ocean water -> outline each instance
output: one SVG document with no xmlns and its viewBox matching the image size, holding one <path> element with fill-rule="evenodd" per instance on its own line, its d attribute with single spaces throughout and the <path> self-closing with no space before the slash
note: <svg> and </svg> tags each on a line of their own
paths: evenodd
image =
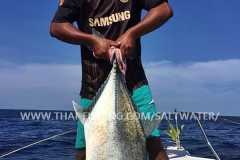
<svg viewBox="0 0 240 160">
<path fill-rule="evenodd" d="M 77 127 L 76 117 L 73 116 L 73 112 L 59 111 L 41 111 L 19 110 L 0 110 L 0 155 L 11 150 L 21 147 L 35 141 L 66 131 L 70 130 Z M 221 117 L 216 121 L 212 120 L 200 120 L 209 139 L 209 140 L 221 159 L 226 160 L 240 160 L 240 125 L 220 120 L 224 118 L 236 122 L 240 122 L 240 117 L 230 117 Z M 32 146 L 2 158 L 2 160 L 16 160 L 14 159 L 23 160 L 72 160 L 75 158 L 76 150 L 74 146 L 75 142 L 76 132 L 71 132 Z M 215 158 L 208 147 L 205 141 L 201 131 L 197 123 L 198 122 L 193 119 L 179 121 L 179 125 L 185 125 L 184 129 L 180 137 L 182 146 L 193 156 Z M 167 122 L 164 118 L 159 127 L 163 142 L 164 146 L 171 145 L 171 138 L 164 133 L 164 130 L 169 130 Z M 29 115 L 29 120 L 23 120 L 21 114 L 25 113 L 29 114 L 32 113 L 52 114 L 44 120 L 40 117 L 38 121 L 35 116 L 35 120 Z M 173 125 L 176 121 L 172 121 Z"/>
</svg>

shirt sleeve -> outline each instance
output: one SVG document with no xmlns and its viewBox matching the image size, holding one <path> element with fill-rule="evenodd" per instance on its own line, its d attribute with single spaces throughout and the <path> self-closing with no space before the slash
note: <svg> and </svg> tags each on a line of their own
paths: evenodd
<svg viewBox="0 0 240 160">
<path fill-rule="evenodd" d="M 53 22 L 61 22 L 59 23 L 68 22 L 72 23 L 76 21 L 77 21 L 80 15 L 81 6 L 82 0 L 61 0 L 61 2 L 60 2 L 57 10 L 52 21 Z"/>
<path fill-rule="evenodd" d="M 168 2 L 168 0 L 142 0 L 143 8 L 144 9 L 148 11 L 152 8 L 156 7 L 157 5 L 163 3 L 164 2 Z"/>
</svg>

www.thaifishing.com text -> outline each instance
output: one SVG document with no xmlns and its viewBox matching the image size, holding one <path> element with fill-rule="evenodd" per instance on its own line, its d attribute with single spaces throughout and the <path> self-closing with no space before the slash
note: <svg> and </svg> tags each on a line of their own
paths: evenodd
<svg viewBox="0 0 240 160">
<path fill-rule="evenodd" d="M 149 119 L 147 120 L 159 119 L 174 120 L 175 118 L 175 114 L 171 112 L 157 112 L 152 114 L 148 113 L 137 113 L 131 114 L 133 113 L 126 113 L 124 114 L 120 112 L 118 113 L 109 114 L 103 113 L 94 114 L 88 113 L 83 113 L 81 117 L 88 118 L 106 119 L 106 117 L 110 119 L 116 118 L 119 120 L 128 120 L 139 119 L 143 120 Z M 59 112 L 52 112 L 32 111 L 26 111 L 24 112 L 20 112 L 20 114 L 21 120 L 30 121 L 34 120 L 39 121 L 61 121 L 68 120 L 66 121 L 73 120 L 78 120 L 78 117 L 75 112 L 63 112 L 65 111 Z M 178 112 L 177 115 L 178 119 L 183 120 L 196 120 L 197 118 L 200 120 L 211 120 L 215 121 L 217 120 L 220 113 L 218 111 L 217 113 L 211 112 Z"/>
</svg>

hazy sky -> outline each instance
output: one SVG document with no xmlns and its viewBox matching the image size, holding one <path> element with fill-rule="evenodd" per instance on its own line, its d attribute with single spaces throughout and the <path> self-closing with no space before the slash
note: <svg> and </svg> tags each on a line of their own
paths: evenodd
<svg viewBox="0 0 240 160">
<path fill-rule="evenodd" d="M 240 5 L 239 1 L 231 0 L 213 0 L 205 1 L 191 0 L 185 1 L 173 0 L 169 0 L 169 4 L 171 5 L 174 12 L 174 17 L 166 24 L 159 29 L 143 37 L 142 38 L 142 58 L 144 66 L 154 97 L 158 111 L 171 111 L 175 108 L 183 111 L 220 112 L 220 115 L 240 115 L 240 34 L 239 30 L 240 26 Z M 39 109 L 72 110 L 71 100 L 79 101 L 79 92 L 81 85 L 81 76 L 80 47 L 61 42 L 51 37 L 49 33 L 49 28 L 51 20 L 58 6 L 59 0 L 43 0 L 39 1 L 23 0 L 9 0 L 1 2 L 0 9 L 0 17 L 1 21 L 0 30 L 0 108 L 11 109 Z"/>
</svg>

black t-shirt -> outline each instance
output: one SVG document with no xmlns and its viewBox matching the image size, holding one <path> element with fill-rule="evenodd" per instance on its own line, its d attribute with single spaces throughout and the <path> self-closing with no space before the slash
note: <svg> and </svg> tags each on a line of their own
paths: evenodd
<svg viewBox="0 0 240 160">
<path fill-rule="evenodd" d="M 141 13 L 142 9 L 149 10 L 159 4 L 167 0 L 62 0 L 54 17 L 52 22 L 71 22 L 69 23 L 77 22 L 78 28 L 82 31 L 86 33 L 92 34 L 92 28 L 94 28 L 107 38 L 107 39 L 114 40 L 118 39 L 123 33 L 133 26 L 140 22 L 141 18 Z M 97 91 L 103 83 L 107 77 L 112 67 L 109 62 L 99 59 L 94 58 L 92 52 L 85 46 L 81 46 L 82 70 L 82 86 L 80 94 L 83 98 L 87 98 L 92 99 L 95 95 Z M 131 59 L 127 59 L 127 63 L 126 82 L 128 89 L 131 91 L 145 84 L 148 84 L 142 65 L 141 58 L 141 49 L 140 38 L 135 41 L 135 47 Z"/>
</svg>

